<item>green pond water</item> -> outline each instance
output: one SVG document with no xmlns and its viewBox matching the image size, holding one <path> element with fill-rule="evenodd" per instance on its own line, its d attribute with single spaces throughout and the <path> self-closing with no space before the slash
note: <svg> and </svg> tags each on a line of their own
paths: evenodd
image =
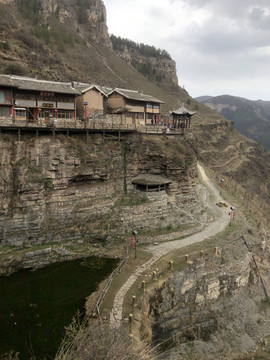
<svg viewBox="0 0 270 360">
<path fill-rule="evenodd" d="M 29 360 L 33 353 L 37 359 L 53 359 L 64 335 L 64 327 L 68 325 L 78 310 L 83 311 L 86 297 L 96 290 L 100 282 L 117 266 L 118 260 L 114 259 L 104 259 L 94 257 L 83 260 L 78 260 L 56 264 L 36 271 L 21 271 L 10 276 L 0 278 L 0 355 L 11 350 L 20 353 L 19 359 Z"/>
</svg>

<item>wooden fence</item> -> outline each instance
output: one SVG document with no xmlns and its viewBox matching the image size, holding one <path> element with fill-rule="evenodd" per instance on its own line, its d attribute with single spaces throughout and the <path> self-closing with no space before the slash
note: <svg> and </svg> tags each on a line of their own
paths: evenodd
<svg viewBox="0 0 270 360">
<path fill-rule="evenodd" d="M 99 316 L 100 314 L 100 307 L 103 300 L 108 291 L 109 290 L 113 280 L 121 271 L 127 260 L 130 249 L 130 245 L 129 245 L 126 251 L 126 254 L 124 258 L 121 262 L 119 266 L 113 271 L 107 283 L 102 291 L 94 308 L 92 312 L 92 316 Z"/>
</svg>

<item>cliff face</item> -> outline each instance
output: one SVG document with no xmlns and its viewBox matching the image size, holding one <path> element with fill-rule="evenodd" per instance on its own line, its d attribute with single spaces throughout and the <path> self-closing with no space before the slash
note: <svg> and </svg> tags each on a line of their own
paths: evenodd
<svg viewBox="0 0 270 360">
<path fill-rule="evenodd" d="M 85 240 L 90 241 L 101 241 L 110 237 L 110 235 L 119 236 L 129 233 L 135 228 L 147 230 L 170 227 L 179 228 L 183 225 L 194 225 L 194 217 L 181 212 L 181 207 L 185 206 L 185 211 L 202 216 L 202 210 L 196 191 L 195 157 L 187 142 L 180 145 L 173 141 L 169 144 L 163 139 L 149 139 L 141 137 L 128 137 L 126 147 L 116 141 L 103 141 L 101 136 L 94 134 L 88 145 L 85 138 L 60 136 L 55 138 L 45 136 L 37 138 L 26 135 L 19 142 L 15 136 L 2 135 L 0 139 L 1 154 L 0 159 L 0 190 L 1 194 L 0 231 L 0 244 L 17 245 L 32 244 L 69 239 L 73 241 Z M 173 180 L 168 193 L 162 192 L 147 199 L 142 192 L 134 193 L 132 178 L 142 173 L 151 173 L 165 176 Z M 128 193 L 123 201 L 125 183 Z M 174 153 L 176 146 L 180 152 Z M 178 211 L 172 208 L 177 205 Z"/>
<path fill-rule="evenodd" d="M 264 337 L 269 335 L 269 330 L 266 318 L 266 310 L 262 312 L 262 305 L 264 297 L 264 293 L 252 261 L 251 254 L 247 252 L 244 246 L 239 243 L 232 248 L 229 259 L 226 252 L 215 258 L 212 251 L 207 253 L 204 259 L 200 258 L 189 260 L 186 271 L 175 271 L 169 280 L 165 281 L 161 287 L 157 287 L 149 300 L 149 313 L 153 323 L 154 342 L 163 343 L 163 349 L 167 351 L 159 358 L 172 360 L 180 358 L 186 359 L 188 358 L 213 360 L 217 359 L 239 359 L 240 355 L 255 349 L 257 344 L 261 345 Z"/>
<path fill-rule="evenodd" d="M 155 65 L 163 72 L 162 81 L 148 81 L 147 77 L 138 72 L 135 67 L 120 58 L 113 50 L 106 23 L 106 10 L 102 1 L 98 0 L 81 1 L 65 0 L 32 0 L 0 0 L 0 64 L 1 72 L 7 74 L 23 75 L 43 79 L 62 81 L 80 81 L 115 87 L 125 88 L 142 91 L 147 94 L 151 94 L 166 103 L 162 108 L 162 113 L 177 108 L 183 103 L 188 101 L 192 108 L 196 107 L 196 102 L 190 98 L 186 92 L 170 80 L 166 80 L 167 73 L 172 72 L 167 78 L 173 78 L 176 72 L 174 62 L 168 63 L 161 59 L 159 65 Z"/>
<path fill-rule="evenodd" d="M 74 6 L 74 1 L 67 0 L 64 2 L 57 0 L 41 0 L 41 12 L 46 19 L 56 14 L 60 22 L 64 24 L 72 24 L 80 35 L 86 38 L 89 37 L 97 43 L 101 43 L 110 48 L 112 47 L 108 32 L 106 9 L 102 0 L 88 1 L 84 7 L 82 1 L 77 2 L 76 6 Z"/>
<path fill-rule="evenodd" d="M 159 82 L 166 81 L 172 82 L 174 84 L 178 85 L 178 80 L 177 73 L 176 64 L 174 60 L 167 57 L 159 58 L 151 56 L 146 56 L 141 53 L 138 49 L 130 48 L 124 44 L 122 50 L 115 50 L 119 57 L 133 66 L 151 80 L 155 80 Z"/>
</svg>

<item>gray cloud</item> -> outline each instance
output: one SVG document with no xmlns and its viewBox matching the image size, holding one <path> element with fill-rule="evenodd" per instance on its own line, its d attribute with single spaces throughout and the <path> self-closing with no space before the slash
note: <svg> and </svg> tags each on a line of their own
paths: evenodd
<svg viewBox="0 0 270 360">
<path fill-rule="evenodd" d="M 192 96 L 196 96 L 205 94 L 216 95 L 226 93 L 255 99 L 259 98 L 270 100 L 268 85 L 270 81 L 270 4 L 269 0 L 150 0 L 103 0 L 115 15 L 110 31 L 124 37 L 128 37 L 134 41 L 143 42 L 167 50 L 177 63 L 179 83 L 185 86 Z M 110 19 L 110 11 L 108 11 L 108 19 Z M 133 23 L 136 16 L 136 24 Z"/>
</svg>

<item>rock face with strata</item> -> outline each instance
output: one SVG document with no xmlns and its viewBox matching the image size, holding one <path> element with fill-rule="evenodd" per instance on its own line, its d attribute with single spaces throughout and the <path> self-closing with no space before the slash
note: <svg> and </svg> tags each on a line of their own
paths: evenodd
<svg viewBox="0 0 270 360">
<path fill-rule="evenodd" d="M 154 73 L 158 75 L 162 81 L 166 80 L 178 85 L 178 79 L 177 75 L 176 62 L 172 59 L 165 57 L 158 58 L 150 56 L 146 56 L 142 55 L 138 49 L 131 48 L 131 49 L 124 45 L 122 51 L 115 49 L 116 54 L 122 59 L 127 62 L 131 65 L 137 68 L 143 65 L 148 67 L 151 66 L 154 71 Z"/>
<path fill-rule="evenodd" d="M 176 228 L 197 222 L 204 214 L 197 192 L 196 175 L 195 171 L 196 159 L 190 146 L 183 140 L 168 141 L 163 137 L 128 136 L 125 140 L 125 146 L 115 140 L 105 141 L 97 134 L 91 137 L 88 145 L 85 138 L 61 136 L 53 138 L 45 136 L 37 138 L 31 135 L 24 135 L 21 142 L 14 135 L 2 135 L 0 139 L 0 193 L 0 244 L 20 246 L 21 245 L 68 240 L 103 241 L 111 236 L 122 236 L 136 228 L 150 231 L 159 228 Z M 172 182 L 167 192 L 147 193 L 135 191 L 132 179 L 141 173 L 146 174 L 158 174 L 169 178 Z M 128 191 L 123 202 L 124 188 Z"/>
<path fill-rule="evenodd" d="M 252 255 L 246 252 L 243 247 L 244 256 L 237 260 L 231 259 L 227 264 L 222 256 L 215 257 L 213 252 L 207 254 L 204 259 L 198 256 L 196 260 L 189 261 L 186 270 L 174 272 L 168 280 L 164 282 L 162 286 L 156 287 L 155 292 L 149 297 L 149 315 L 152 320 L 153 340 L 164 344 L 164 348 L 169 348 L 165 355 L 161 355 L 160 359 L 175 360 L 181 358 L 185 358 L 216 359 L 240 358 L 240 353 L 247 352 L 255 348 L 262 338 L 269 335 L 269 329 L 261 309 L 261 299 L 265 296 L 253 263 Z"/>
</svg>

